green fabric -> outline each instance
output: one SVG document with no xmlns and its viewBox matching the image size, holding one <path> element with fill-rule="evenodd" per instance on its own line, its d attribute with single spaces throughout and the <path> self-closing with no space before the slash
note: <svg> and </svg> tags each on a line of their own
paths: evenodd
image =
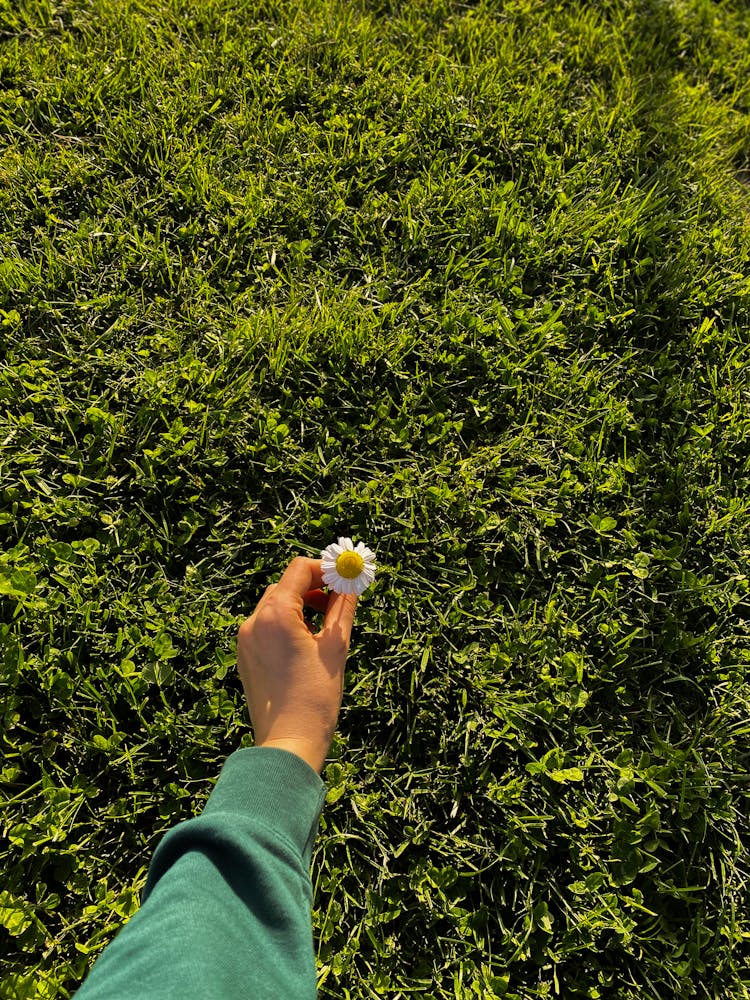
<svg viewBox="0 0 750 1000">
<path fill-rule="evenodd" d="M 310 874 L 311 854 L 327 789 L 319 775 L 297 755 L 277 748 L 246 748 L 229 755 L 202 814 L 170 829 L 157 847 L 150 865 L 140 908 L 99 956 L 85 981 L 75 994 L 76 1000 L 180 1000 L 196 997 L 202 1000 L 291 1000 L 316 997 L 316 973 L 311 921 L 312 889 Z"/>
</svg>

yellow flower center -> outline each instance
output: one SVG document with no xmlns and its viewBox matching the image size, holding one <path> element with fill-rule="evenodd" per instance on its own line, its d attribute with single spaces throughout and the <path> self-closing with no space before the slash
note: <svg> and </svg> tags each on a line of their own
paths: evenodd
<svg viewBox="0 0 750 1000">
<path fill-rule="evenodd" d="M 336 570 L 341 577 L 348 579 L 354 579 L 359 575 L 364 567 L 364 560 L 360 554 L 351 550 L 347 550 L 337 557 L 336 564 Z"/>
</svg>

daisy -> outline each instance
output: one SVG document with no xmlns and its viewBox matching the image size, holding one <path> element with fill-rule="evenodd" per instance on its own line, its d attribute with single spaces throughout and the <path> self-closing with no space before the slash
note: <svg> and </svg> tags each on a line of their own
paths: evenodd
<svg viewBox="0 0 750 1000">
<path fill-rule="evenodd" d="M 346 537 L 338 537 L 338 543 L 332 543 L 321 551 L 323 581 L 328 588 L 339 593 L 355 593 L 359 595 L 373 582 L 376 568 L 375 554 L 360 541 L 355 548 L 351 539 Z"/>
</svg>

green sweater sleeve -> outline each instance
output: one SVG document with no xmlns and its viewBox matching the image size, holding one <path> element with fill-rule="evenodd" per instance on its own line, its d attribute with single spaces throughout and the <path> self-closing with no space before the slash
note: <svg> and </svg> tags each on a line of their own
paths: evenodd
<svg viewBox="0 0 750 1000">
<path fill-rule="evenodd" d="M 326 789 L 319 775 L 301 758 L 283 749 L 255 747 L 237 750 L 228 757 L 201 815 L 170 828 L 161 840 L 151 860 L 141 906 L 100 955 L 75 996 L 76 1000 L 179 1000 L 195 997 L 204 1000 L 304 1000 L 316 997 L 316 973 L 311 921 L 312 887 L 309 868 Z"/>
</svg>

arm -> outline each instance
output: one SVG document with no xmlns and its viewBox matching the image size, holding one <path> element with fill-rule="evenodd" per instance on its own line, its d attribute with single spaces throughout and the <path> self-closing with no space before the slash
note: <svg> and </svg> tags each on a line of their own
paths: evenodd
<svg viewBox="0 0 750 1000">
<path fill-rule="evenodd" d="M 182 1000 L 196 995 L 205 1000 L 315 998 L 316 976 L 311 921 L 312 889 L 309 866 L 326 790 L 320 776 L 336 723 L 342 697 L 344 666 L 356 604 L 356 596 L 321 592 L 320 561 L 294 559 L 278 583 L 267 589 L 253 615 L 241 626 L 238 638 L 238 664 L 257 744 L 229 755 L 202 814 L 169 830 L 156 849 L 149 868 L 141 908 L 101 953 L 75 1000 Z M 321 633 L 313 634 L 303 620 L 304 603 L 327 612 Z"/>
<path fill-rule="evenodd" d="M 119 1000 L 198 997 L 215 1000 L 244 997 L 315 997 L 316 976 L 310 915 L 312 899 L 309 863 L 325 792 L 323 782 L 300 757 L 280 749 L 252 747 L 230 754 L 202 814 L 169 830 L 159 844 L 150 865 L 141 907 L 100 955 L 76 997 L 82 1000 Z"/>
</svg>

